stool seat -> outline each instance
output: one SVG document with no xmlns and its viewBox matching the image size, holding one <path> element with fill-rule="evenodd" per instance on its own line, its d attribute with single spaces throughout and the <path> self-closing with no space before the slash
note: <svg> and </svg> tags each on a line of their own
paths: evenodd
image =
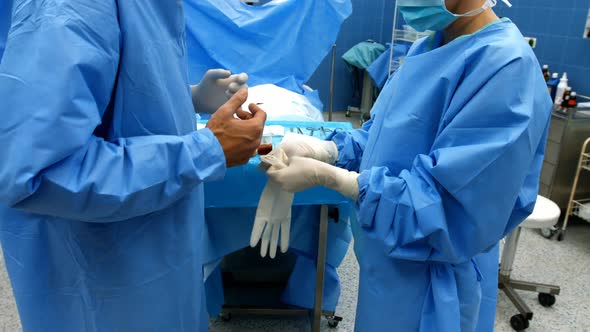
<svg viewBox="0 0 590 332">
<path fill-rule="evenodd" d="M 534 209 L 532 213 L 520 226 L 520 227 L 536 229 L 550 228 L 556 224 L 560 216 L 561 211 L 557 204 L 550 200 L 544 197 L 539 195 L 536 202 Z"/>
</svg>

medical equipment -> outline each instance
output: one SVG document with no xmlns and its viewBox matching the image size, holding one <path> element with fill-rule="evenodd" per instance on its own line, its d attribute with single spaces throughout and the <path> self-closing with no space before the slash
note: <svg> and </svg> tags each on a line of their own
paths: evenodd
<svg viewBox="0 0 590 332">
<path fill-rule="evenodd" d="M 540 304 L 545 307 L 551 307 L 556 301 L 555 296 L 560 294 L 560 286 L 536 283 L 511 279 L 511 274 L 520 235 L 522 228 L 539 229 L 547 228 L 552 226 L 556 223 L 560 216 L 561 212 L 558 206 L 553 202 L 542 196 L 538 196 L 533 212 L 529 217 L 506 237 L 505 245 L 503 249 L 499 275 L 499 283 L 498 287 L 503 291 L 518 310 L 519 314 L 512 316 L 510 320 L 511 326 L 517 331 L 523 331 L 529 327 L 529 322 L 533 317 L 533 313 L 517 292 L 515 290 L 521 290 L 535 292 L 539 293 L 538 298 Z"/>
<path fill-rule="evenodd" d="M 588 138 L 582 146 L 574 179 L 564 220 L 559 235 L 562 240 L 566 230 L 571 216 L 576 216 L 590 222 L 590 198 L 586 197 L 582 198 L 578 197 L 577 193 L 581 182 L 581 177 L 588 174 L 583 174 L 590 170 L 590 138 Z"/>
<path fill-rule="evenodd" d="M 563 101 L 563 98 L 566 90 L 569 86 L 568 85 L 568 78 L 567 73 L 563 73 L 563 74 L 562 78 L 561 78 L 556 90 L 556 96 L 554 101 L 556 106 L 560 106 Z"/>
<path fill-rule="evenodd" d="M 273 147 L 272 143 L 262 143 L 257 150 L 257 154 L 261 156 L 263 156 L 267 155 L 272 152 L 273 148 Z"/>
<path fill-rule="evenodd" d="M 588 153 L 588 151 L 581 151 L 586 138 L 590 137 L 590 114 L 579 105 L 565 114 L 554 108 L 550 125 L 547 145 L 539 187 L 539 194 L 548 198 L 556 203 L 564 212 L 559 223 L 553 227 L 541 230 L 542 235 L 547 238 L 555 238 L 559 241 L 564 240 L 566 231 L 564 220 L 571 213 L 566 213 L 571 202 L 570 197 L 572 193 L 574 181 L 577 175 L 578 182 L 574 196 L 576 200 L 590 197 L 590 178 L 585 170 L 579 168 L 580 157 L 582 153 Z"/>
<path fill-rule="evenodd" d="M 332 122 L 333 118 L 334 98 L 335 73 L 336 57 L 336 45 L 335 43 L 332 47 L 331 69 L 330 80 L 330 88 L 329 93 L 330 91 L 329 108 L 328 121 Z M 0 55 L 1 57 L 1 52 Z"/>
</svg>

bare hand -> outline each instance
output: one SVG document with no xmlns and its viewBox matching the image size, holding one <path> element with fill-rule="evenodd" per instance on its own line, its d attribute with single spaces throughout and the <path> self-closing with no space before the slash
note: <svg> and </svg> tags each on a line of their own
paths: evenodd
<svg viewBox="0 0 590 332">
<path fill-rule="evenodd" d="M 223 105 L 213 114 L 208 122 L 206 127 L 210 129 L 217 138 L 221 145 L 225 154 L 227 167 L 232 167 L 246 164 L 255 153 L 260 144 L 266 118 L 266 113 L 256 105 L 252 104 L 249 107 L 251 115 L 240 109 L 241 105 L 246 102 L 248 95 L 247 90 L 243 89 L 236 93 L 228 102 Z M 235 113 L 239 118 L 234 118 Z"/>
</svg>

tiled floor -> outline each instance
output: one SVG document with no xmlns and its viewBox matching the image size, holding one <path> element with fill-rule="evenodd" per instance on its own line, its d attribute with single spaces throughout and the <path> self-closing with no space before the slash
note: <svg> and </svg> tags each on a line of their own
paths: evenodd
<svg viewBox="0 0 590 332">
<path fill-rule="evenodd" d="M 571 225 L 565 241 L 561 242 L 547 240 L 540 236 L 538 232 L 530 230 L 523 231 L 513 273 L 515 278 L 548 283 L 554 283 L 562 286 L 562 292 L 553 308 L 545 308 L 539 305 L 534 293 L 520 293 L 536 314 L 527 332 L 559 331 L 569 332 L 586 331 L 590 332 L 590 224 L 579 223 Z M 294 332 L 306 331 L 309 323 L 305 320 L 263 319 L 250 319 L 237 317 L 228 322 L 213 319 L 209 327 L 212 332 L 244 332 L 267 331 Z M 353 251 L 349 250 L 344 262 L 339 269 L 342 285 L 342 294 L 337 313 L 345 319 L 335 331 L 353 331 L 358 277 L 358 267 Z M 3 260 L 0 254 L 0 332 L 17 332 L 21 330 Z M 499 297 L 495 331 L 512 331 L 508 322 L 515 310 L 502 293 Z M 356 127 L 359 123 L 358 117 L 347 118 L 341 113 L 335 113 L 334 121 L 352 120 Z M 321 331 L 331 331 L 325 321 Z"/>
</svg>

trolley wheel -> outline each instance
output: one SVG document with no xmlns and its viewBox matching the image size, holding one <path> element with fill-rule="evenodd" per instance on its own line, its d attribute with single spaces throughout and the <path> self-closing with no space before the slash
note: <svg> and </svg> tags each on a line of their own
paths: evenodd
<svg viewBox="0 0 590 332">
<path fill-rule="evenodd" d="M 544 307 L 550 307 L 554 305 L 556 301 L 556 299 L 554 295 L 546 293 L 539 293 L 538 296 L 539 303 Z"/>
<path fill-rule="evenodd" d="M 219 317 L 220 317 L 220 319 L 224 322 L 229 322 L 232 318 L 232 317 L 231 313 L 221 313 Z"/>
<path fill-rule="evenodd" d="M 522 331 L 526 330 L 529 326 L 529 322 L 524 315 L 520 314 L 518 314 L 511 317 L 510 322 L 511 327 L 516 331 Z"/>
<path fill-rule="evenodd" d="M 351 112 L 350 111 L 346 111 L 345 116 L 346 117 L 351 117 Z"/>
<path fill-rule="evenodd" d="M 554 226 L 551 228 L 544 228 L 540 231 L 542 236 L 548 239 L 550 239 L 555 235 L 557 231 Z"/>
<path fill-rule="evenodd" d="M 326 318 L 328 321 L 328 326 L 331 328 L 335 328 L 339 325 L 340 321 L 342 321 L 343 318 L 342 317 L 334 316 L 326 316 Z"/>
</svg>

